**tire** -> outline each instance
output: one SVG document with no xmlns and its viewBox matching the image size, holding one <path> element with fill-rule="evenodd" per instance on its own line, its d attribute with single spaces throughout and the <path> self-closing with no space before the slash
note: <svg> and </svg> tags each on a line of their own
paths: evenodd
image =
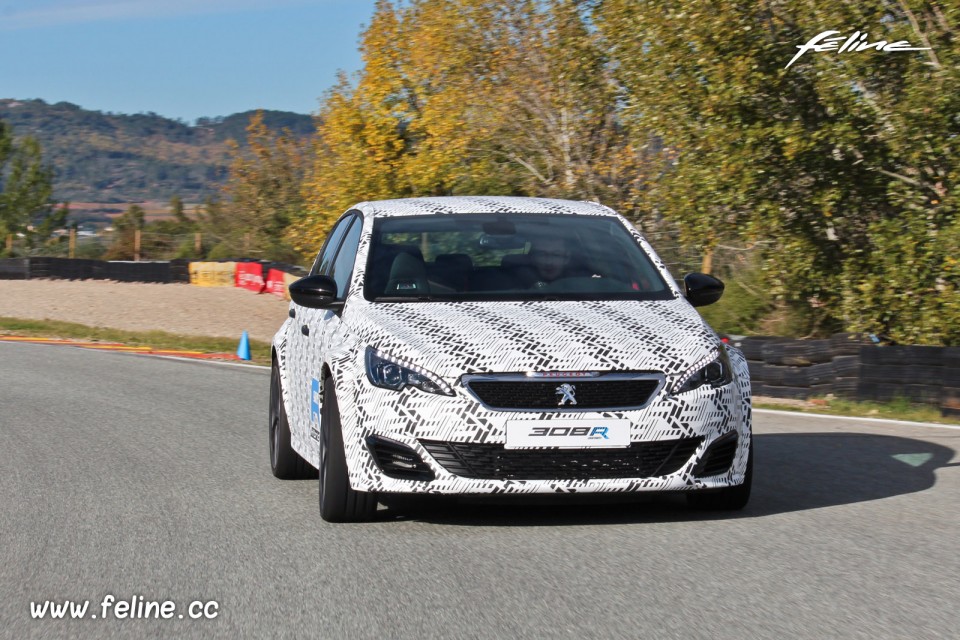
<svg viewBox="0 0 960 640">
<path fill-rule="evenodd" d="M 805 400 L 811 396 L 811 390 L 807 387 L 796 387 L 767 384 L 765 387 L 765 394 L 769 397 L 787 399 Z"/>
<path fill-rule="evenodd" d="M 811 397 L 825 397 L 834 393 L 834 386 L 832 382 L 824 383 L 809 386 Z"/>
<path fill-rule="evenodd" d="M 833 357 L 832 349 L 832 345 L 829 339 L 823 339 L 821 340 L 813 340 L 807 341 L 806 350 L 806 354 L 811 363 L 815 365 L 820 364 L 829 363 Z"/>
<path fill-rule="evenodd" d="M 827 361 L 832 357 L 828 346 L 824 346 L 821 341 L 781 340 L 765 344 L 762 349 L 763 360 L 768 364 L 806 367 L 812 364 Z"/>
<path fill-rule="evenodd" d="M 944 381 L 944 368 L 940 366 L 912 365 L 907 368 L 909 380 L 907 382 L 910 384 L 916 384 L 930 386 L 942 386 Z"/>
<path fill-rule="evenodd" d="M 756 361 L 763 361 L 763 347 L 765 343 L 775 338 L 771 337 L 764 337 L 749 337 L 741 340 L 739 347 L 747 360 Z"/>
<path fill-rule="evenodd" d="M 355 491 L 350 485 L 340 420 L 340 414 L 332 379 L 326 378 L 323 384 L 323 395 L 319 468 L 319 506 L 321 518 L 328 522 L 360 522 L 372 520 L 376 513 L 378 502 L 376 493 Z"/>
<path fill-rule="evenodd" d="M 707 511 L 734 511 L 743 509 L 749 501 L 752 486 L 753 464 L 753 441 L 751 437 L 747 466 L 743 484 L 716 490 L 695 491 L 686 493 L 687 505 L 689 509 Z"/>
<path fill-rule="evenodd" d="M 835 376 L 832 363 L 828 362 L 813 365 L 808 368 L 807 375 L 808 382 L 811 387 L 830 383 L 834 380 Z"/>
<path fill-rule="evenodd" d="M 858 333 L 838 333 L 831 336 L 830 340 L 831 346 L 831 351 L 834 357 L 841 356 L 859 356 L 861 347 L 873 344 L 866 334 Z"/>
<path fill-rule="evenodd" d="M 776 341 L 766 341 L 761 347 L 762 358 L 763 362 L 769 365 L 782 365 L 784 356 L 784 340 L 778 340 Z"/>
<path fill-rule="evenodd" d="M 291 446 L 291 438 L 287 416 L 282 398 L 279 368 L 274 361 L 271 373 L 270 401 L 268 417 L 268 434 L 271 469 L 275 477 L 286 480 L 310 478 L 317 473 Z"/>
<path fill-rule="evenodd" d="M 859 379 L 855 377 L 844 377 L 840 378 L 836 378 L 833 383 L 833 393 L 840 397 L 850 399 L 856 399 L 857 395 L 857 391 L 859 383 Z"/>
<path fill-rule="evenodd" d="M 789 369 L 788 367 L 765 364 L 763 368 L 763 382 L 770 386 L 782 386 L 784 383 L 785 375 Z"/>
<path fill-rule="evenodd" d="M 809 373 L 810 373 L 811 366 L 799 367 L 787 367 L 783 373 L 782 380 L 783 385 L 789 387 L 808 388 L 811 384 Z"/>
<path fill-rule="evenodd" d="M 935 367 L 939 368 L 942 364 L 942 357 L 944 350 L 942 347 L 930 346 L 923 346 L 908 345 L 893 348 L 897 353 L 897 360 L 899 364 L 908 365 L 917 365 L 925 367 Z"/>
<path fill-rule="evenodd" d="M 853 356 L 846 355 L 835 357 L 832 362 L 832 367 L 834 378 L 849 377 L 859 377 L 861 371 L 860 364 L 860 360 L 859 356 Z"/>
</svg>

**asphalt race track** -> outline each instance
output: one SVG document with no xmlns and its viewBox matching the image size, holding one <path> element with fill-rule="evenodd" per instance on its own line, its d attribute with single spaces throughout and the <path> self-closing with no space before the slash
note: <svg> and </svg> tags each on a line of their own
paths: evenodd
<svg viewBox="0 0 960 640">
<path fill-rule="evenodd" d="M 269 370 L 40 345 L 2 343 L 0 347 L 0 539 L 0 637 L 277 637 L 306 638 L 958 638 L 960 629 L 960 429 L 759 413 L 755 419 L 757 457 L 754 496 L 747 510 L 734 516 L 689 513 L 675 496 L 637 503 L 548 506 L 427 504 L 383 509 L 381 522 L 362 525 L 328 525 L 318 517 L 316 481 L 278 481 L 268 471 L 266 416 Z M 119 619 L 101 616 L 101 602 L 108 593 L 118 599 L 173 600 L 180 616 L 191 602 L 217 602 L 214 619 Z M 30 602 L 90 600 L 85 620 L 32 620 Z"/>
</svg>

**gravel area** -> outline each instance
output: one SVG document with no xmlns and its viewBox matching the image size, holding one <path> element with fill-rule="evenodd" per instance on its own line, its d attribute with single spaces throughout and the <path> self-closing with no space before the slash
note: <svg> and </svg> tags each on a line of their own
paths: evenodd
<svg viewBox="0 0 960 640">
<path fill-rule="evenodd" d="M 76 281 L 56 280 L 0 280 L 0 316 L 30 319 L 68 321 L 86 325 L 136 331 L 159 330 L 177 334 L 214 337 L 239 338 L 243 330 L 247 330 L 251 339 L 269 342 L 286 317 L 289 303 L 271 294 L 256 294 L 247 290 L 228 287 L 201 287 L 185 284 L 125 283 L 99 280 Z"/>
</svg>

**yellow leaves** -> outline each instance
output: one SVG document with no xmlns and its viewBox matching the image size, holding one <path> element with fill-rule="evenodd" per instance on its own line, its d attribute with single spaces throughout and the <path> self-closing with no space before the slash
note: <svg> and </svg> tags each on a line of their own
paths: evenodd
<svg viewBox="0 0 960 640">
<path fill-rule="evenodd" d="M 373 20 L 361 39 L 365 65 L 354 87 L 343 81 L 325 100 L 319 119 L 318 139 L 309 176 L 304 185 L 304 196 L 316 220 L 314 234 L 308 221 L 296 231 L 314 238 L 327 223 L 327 216 L 340 212 L 356 200 L 449 192 L 468 170 L 465 165 L 471 140 L 469 111 L 482 92 L 477 70 L 490 66 L 481 53 L 464 43 L 477 41 L 493 22 L 495 3 L 478 0 L 414 2 L 397 9 L 390 2 L 379 2 Z"/>
<path fill-rule="evenodd" d="M 355 201 L 385 197 L 450 194 L 459 192 L 524 193 L 632 203 L 646 190 L 645 176 L 652 174 L 649 151 L 628 149 L 628 137 L 617 122 L 617 95 L 596 33 L 584 24 L 577 8 L 571 2 L 504 2 L 497 0 L 412 0 L 405 4 L 378 3 L 376 13 L 361 41 L 365 65 L 353 84 L 343 81 L 325 99 L 318 121 L 318 134 L 303 192 L 310 212 L 294 231 L 299 237 L 320 238 L 330 219 Z"/>
</svg>

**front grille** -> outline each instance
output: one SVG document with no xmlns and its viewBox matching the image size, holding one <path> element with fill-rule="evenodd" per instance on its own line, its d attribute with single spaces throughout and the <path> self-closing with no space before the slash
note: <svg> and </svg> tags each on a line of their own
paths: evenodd
<svg viewBox="0 0 960 640">
<path fill-rule="evenodd" d="M 465 379 L 465 385 L 487 408 L 507 410 L 564 411 L 589 409 L 617 410 L 641 408 L 647 404 L 662 382 L 662 376 L 648 374 L 637 377 L 619 375 L 586 379 L 553 379 L 549 380 L 533 379 L 508 374 L 503 376 L 479 377 L 475 379 Z M 560 389 L 563 384 L 569 384 L 573 389 L 574 404 L 568 400 L 562 405 L 558 404 L 565 397 Z"/>
<path fill-rule="evenodd" d="M 690 458 L 702 442 L 703 438 L 685 438 L 653 442 L 633 443 L 628 448 L 614 449 L 504 449 L 503 445 L 429 441 L 424 440 L 420 443 L 449 473 L 466 478 L 504 480 L 575 480 L 653 477 L 667 475 L 678 471 Z"/>
</svg>

